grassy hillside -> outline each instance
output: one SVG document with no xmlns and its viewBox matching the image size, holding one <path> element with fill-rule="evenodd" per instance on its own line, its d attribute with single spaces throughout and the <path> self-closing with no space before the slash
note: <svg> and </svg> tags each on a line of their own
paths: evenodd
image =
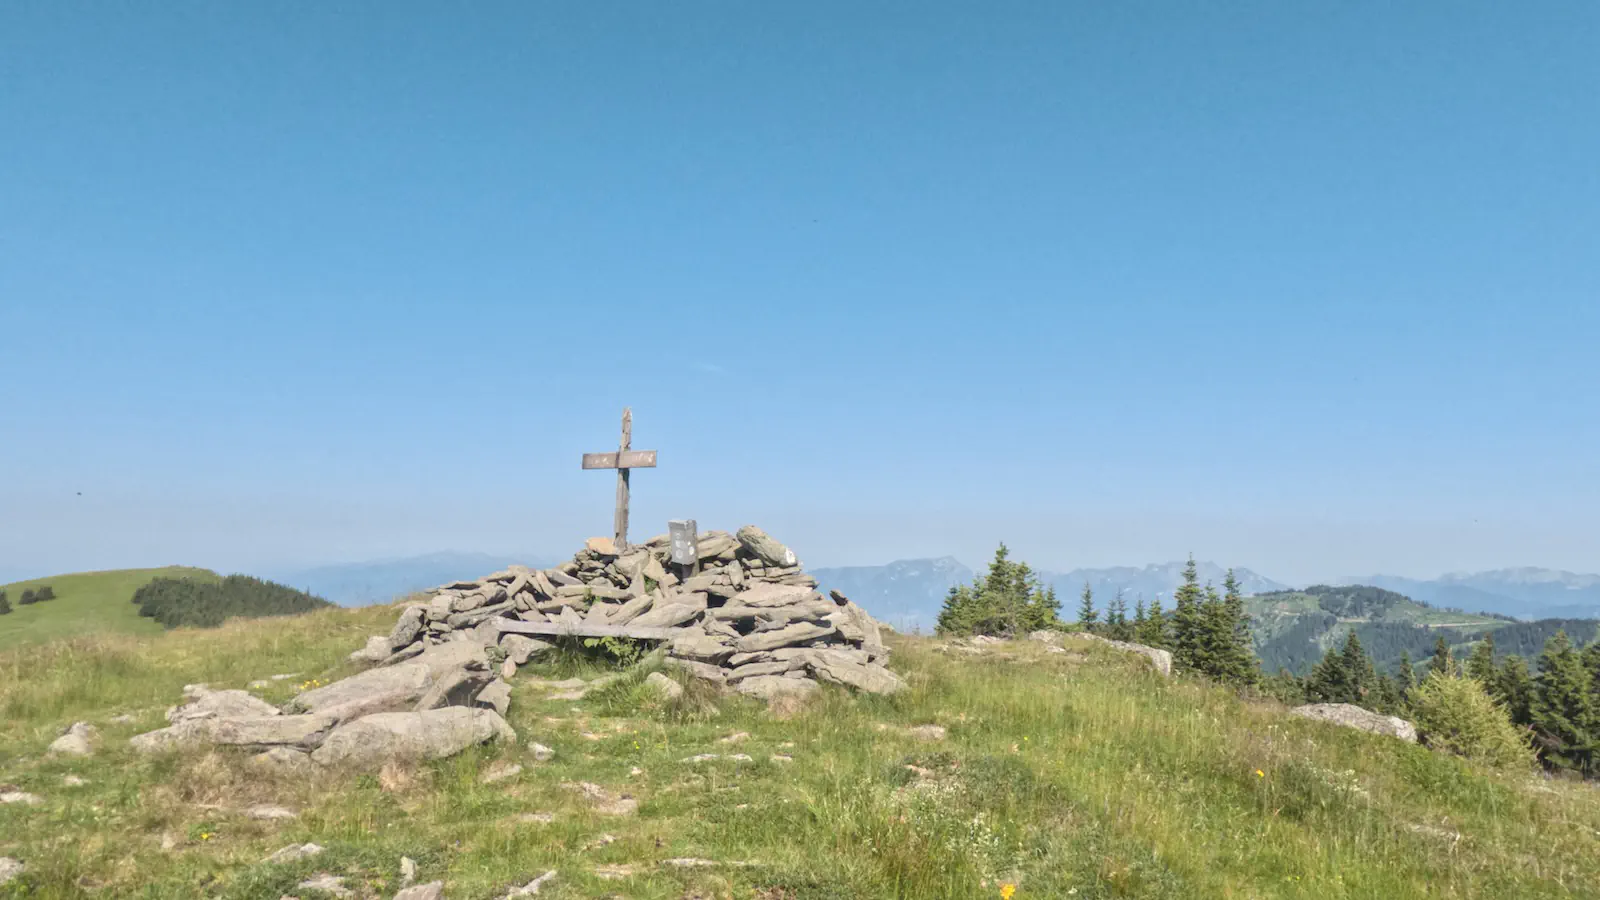
<svg viewBox="0 0 1600 900">
<path fill-rule="evenodd" d="M 287 699 L 300 679 L 329 679 L 366 634 L 387 629 L 395 610 L 376 606 L 150 636 L 109 635 L 0 652 L 0 773 L 43 802 L 0 805 L 0 852 L 30 866 L 10 896 L 317 897 L 295 885 L 317 872 L 331 872 L 383 899 L 397 889 L 399 858 L 416 860 L 421 880 L 444 879 L 451 900 L 497 897 L 553 868 L 559 874 L 538 896 L 558 898 L 1003 898 L 1002 885 L 1015 882 L 1015 897 L 1539 898 L 1600 896 L 1600 792 L 1589 786 L 1481 772 L 1413 745 L 1302 720 L 1203 683 L 1162 679 L 1122 654 L 1096 647 L 1053 655 L 1031 642 L 1001 645 L 980 656 L 944 652 L 932 639 L 895 638 L 895 664 L 911 688 L 895 698 L 854 697 L 834 690 L 780 717 L 743 698 L 712 696 L 696 683 L 678 704 L 645 699 L 635 677 L 581 702 L 544 701 L 520 674 L 509 717 L 522 739 L 430 765 L 391 767 L 377 774 L 274 779 L 229 752 L 142 759 L 125 750 L 127 736 L 157 726 L 185 682 L 237 687 L 274 674 L 297 674 L 262 692 L 273 701 Z M 42 751 L 61 728 L 77 719 L 96 722 L 103 736 L 97 757 L 51 760 Z M 582 781 L 637 797 L 633 816 L 600 816 L 562 784 Z M 327 848 L 317 859 L 276 865 L 262 859 L 282 847 L 307 841 Z M 253 821 L 236 810 L 267 802 L 299 812 L 289 821 Z M 496 761 L 520 762 L 520 776 L 483 786 L 479 774 Z M 920 739 L 909 727 L 933 723 L 949 730 L 944 739 Z M 534 740 L 556 748 L 554 760 L 537 764 L 527 747 Z M 700 753 L 747 754 L 751 760 L 686 761 Z M 547 674 L 564 676 L 582 668 L 569 658 Z M 672 866 L 686 857 L 711 865 Z M 89 782 L 68 788 L 66 774 Z"/>
<path fill-rule="evenodd" d="M 1274 671 L 1282 667 L 1303 675 L 1329 648 L 1341 644 L 1353 630 L 1382 669 L 1394 666 L 1404 650 L 1415 660 L 1430 654 L 1438 637 L 1445 636 L 1447 643 L 1464 650 L 1485 633 L 1514 625 L 1512 621 L 1497 617 L 1435 608 L 1390 591 L 1364 586 L 1315 586 L 1302 591 L 1269 592 L 1245 598 L 1264 671 Z"/>
<path fill-rule="evenodd" d="M 162 568 L 113 570 L 55 576 L 0 586 L 9 596 L 14 612 L 0 617 L 0 649 L 77 635 L 108 632 L 136 634 L 160 633 L 160 624 L 138 615 L 138 610 L 130 601 L 137 589 L 158 577 L 216 580 L 219 576 L 209 570 L 175 566 Z M 24 590 L 51 585 L 57 598 L 43 603 L 21 606 L 17 601 Z"/>
</svg>

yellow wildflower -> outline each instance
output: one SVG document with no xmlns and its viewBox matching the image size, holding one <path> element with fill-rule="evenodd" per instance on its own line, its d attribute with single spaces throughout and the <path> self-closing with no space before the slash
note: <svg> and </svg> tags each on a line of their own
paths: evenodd
<svg viewBox="0 0 1600 900">
<path fill-rule="evenodd" d="M 1000 897 L 1004 900 L 1010 900 L 1016 894 L 1016 885 L 1013 883 L 1003 883 L 1000 888 Z"/>
<path fill-rule="evenodd" d="M 1265 773 L 1260 769 L 1256 769 L 1255 774 L 1260 778 L 1265 778 Z"/>
</svg>

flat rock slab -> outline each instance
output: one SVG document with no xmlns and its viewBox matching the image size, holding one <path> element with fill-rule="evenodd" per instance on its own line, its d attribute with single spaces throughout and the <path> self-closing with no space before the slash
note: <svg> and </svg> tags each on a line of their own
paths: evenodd
<svg viewBox="0 0 1600 900">
<path fill-rule="evenodd" d="M 441 900 L 444 896 L 444 885 L 441 880 L 429 883 L 407 887 L 395 894 L 393 900 Z"/>
<path fill-rule="evenodd" d="M 280 715 L 278 708 L 243 690 L 228 690 L 214 691 L 199 685 L 187 688 L 186 694 L 194 698 L 191 702 L 169 710 L 166 717 L 169 722 L 176 724 L 186 721 L 217 717 L 255 717 Z"/>
<path fill-rule="evenodd" d="M 310 749 L 318 745 L 334 726 L 336 720 L 327 716 L 313 715 L 226 717 L 185 720 L 167 728 L 138 735 L 130 739 L 130 745 L 139 752 L 160 752 L 187 746 L 216 745 L 259 748 L 284 747 Z"/>
<path fill-rule="evenodd" d="M 375 768 L 392 759 L 438 759 L 454 755 L 471 746 L 499 738 L 515 742 L 515 732 L 492 710 L 461 707 L 447 707 L 421 712 L 376 714 L 337 727 L 311 756 L 318 765 Z"/>
<path fill-rule="evenodd" d="M 409 697 L 411 703 L 420 698 L 432 684 L 433 677 L 428 666 L 419 659 L 388 667 L 368 670 L 325 686 L 303 692 L 293 702 L 295 707 L 311 712 L 318 712 L 349 704 L 370 703 L 376 698 Z"/>
<path fill-rule="evenodd" d="M 805 678 L 791 678 L 779 675 L 762 675 L 745 679 L 736 687 L 739 693 L 769 701 L 781 695 L 803 696 L 815 692 L 819 686 L 815 681 Z"/>
<path fill-rule="evenodd" d="M 1296 707 L 1290 710 L 1290 715 L 1327 722 L 1376 734 L 1392 736 L 1411 743 L 1417 743 L 1417 733 L 1413 724 L 1401 718 L 1379 714 L 1351 704 L 1331 703 L 1327 704 L 1313 704 Z"/>
</svg>

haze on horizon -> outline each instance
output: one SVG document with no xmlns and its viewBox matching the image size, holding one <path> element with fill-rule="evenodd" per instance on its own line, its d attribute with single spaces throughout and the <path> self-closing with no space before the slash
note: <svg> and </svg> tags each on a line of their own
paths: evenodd
<svg viewBox="0 0 1600 900">
<path fill-rule="evenodd" d="M 1192 554 L 1294 583 L 1381 572 L 1415 577 L 1519 565 L 1600 572 L 1594 511 L 1600 506 L 1600 54 L 1600 6 L 1560 2 L 1529 11 L 1495 3 L 1168 6 L 1027 3 L 994 10 L 940 2 L 913 6 L 433 7 L 419 3 L 131 8 L 12 3 L 0 19 L 0 335 L 0 577 L 174 563 L 247 571 L 453 550 L 563 555 L 610 527 L 612 478 L 577 468 L 580 453 L 614 448 L 621 407 L 634 408 L 635 446 L 660 450 L 660 468 L 635 475 L 633 520 L 641 537 L 682 516 L 722 529 L 758 522 L 820 567 L 949 555 L 978 567 L 1003 539 L 1026 561 L 1053 570 L 1166 561 Z"/>
</svg>

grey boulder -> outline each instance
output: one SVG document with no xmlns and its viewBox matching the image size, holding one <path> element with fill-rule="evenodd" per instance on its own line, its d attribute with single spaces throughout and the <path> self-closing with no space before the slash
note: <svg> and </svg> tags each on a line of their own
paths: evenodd
<svg viewBox="0 0 1600 900">
<path fill-rule="evenodd" d="M 190 686 L 186 691 L 186 695 L 192 698 L 191 702 L 168 710 L 166 717 L 169 722 L 176 725 L 186 721 L 216 717 L 250 717 L 279 715 L 280 711 L 274 706 L 242 690 L 228 690 L 214 691 L 202 686 Z"/>
<path fill-rule="evenodd" d="M 797 558 L 791 549 L 772 538 L 761 529 L 752 525 L 745 525 L 738 530 L 735 536 L 741 546 L 749 553 L 771 566 L 788 567 L 798 565 Z"/>
<path fill-rule="evenodd" d="M 1290 710 L 1290 715 L 1331 723 L 1376 734 L 1391 736 L 1412 743 L 1417 742 L 1417 733 L 1413 724 L 1401 718 L 1379 714 L 1351 704 L 1337 703 L 1303 705 Z"/>
<path fill-rule="evenodd" d="M 468 748 L 498 738 L 515 742 L 516 734 L 498 714 L 491 710 L 462 707 L 447 707 L 422 712 L 377 714 L 344 724 L 335 729 L 312 755 L 313 761 L 324 766 L 343 766 L 355 768 L 374 768 L 391 759 L 436 759 L 448 757 Z"/>
<path fill-rule="evenodd" d="M 93 741 L 97 736 L 97 732 L 93 725 L 85 722 L 77 722 L 70 726 L 49 746 L 49 753 L 53 755 L 88 756 L 93 752 Z"/>
</svg>

